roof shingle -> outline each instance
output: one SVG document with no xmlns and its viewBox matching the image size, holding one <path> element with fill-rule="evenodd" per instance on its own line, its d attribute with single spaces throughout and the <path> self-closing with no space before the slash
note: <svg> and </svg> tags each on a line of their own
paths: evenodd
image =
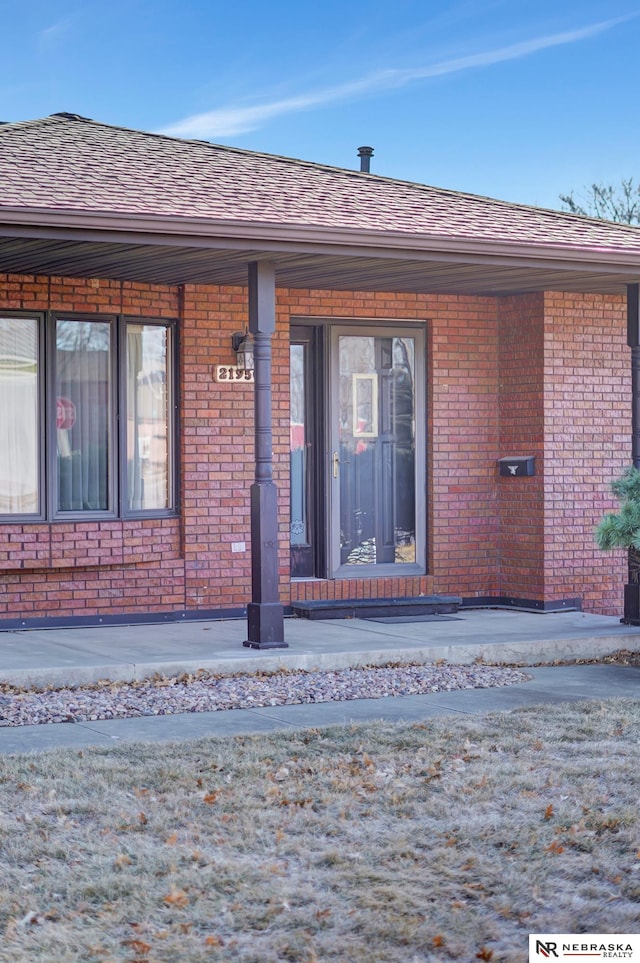
<svg viewBox="0 0 640 963">
<path fill-rule="evenodd" d="M 384 177 L 304 161 L 111 126 L 69 114 L 57 114 L 43 119 L 0 125 L 0 214 L 3 208 L 169 218 L 257 224 L 268 226 L 298 225 L 313 228 L 336 228 L 375 234 L 497 242 L 583 251 L 640 254 L 640 229 Z"/>
</svg>

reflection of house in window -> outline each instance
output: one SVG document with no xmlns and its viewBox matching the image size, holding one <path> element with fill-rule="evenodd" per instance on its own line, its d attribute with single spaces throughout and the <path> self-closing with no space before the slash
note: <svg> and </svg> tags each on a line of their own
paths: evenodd
<svg viewBox="0 0 640 963">
<path fill-rule="evenodd" d="M 305 424 L 306 411 L 305 380 L 305 363 L 304 344 L 291 344 L 290 349 L 290 471 L 291 475 L 290 488 L 290 537 L 292 545 L 306 544 L 307 539 L 306 449 Z"/>
<path fill-rule="evenodd" d="M 168 340 L 166 327 L 131 323 L 127 327 L 127 441 L 128 463 L 128 500 L 130 509 L 137 510 L 166 507 L 169 501 L 169 440 L 168 435 L 169 403 L 167 389 Z"/>
<path fill-rule="evenodd" d="M 352 374 L 353 392 L 353 433 L 355 437 L 368 437 L 375 438 L 378 434 L 378 381 L 377 374 L 357 374 Z"/>
<path fill-rule="evenodd" d="M 20 514 L 37 513 L 39 505 L 38 476 L 38 325 L 36 318 L 0 318 L 0 514 Z"/>
<path fill-rule="evenodd" d="M 67 428 L 58 428 L 58 511 L 98 511 L 109 509 L 108 470 L 110 454 L 110 347 L 111 325 L 106 321 L 93 322 L 59 319 L 56 325 L 56 396 L 70 399 L 75 409 L 75 421 Z"/>
<path fill-rule="evenodd" d="M 141 322 L 102 317 L 97 319 L 15 315 L 0 319 L 0 515 L 11 516 L 74 512 L 134 512 L 171 510 L 174 495 L 172 481 L 173 438 L 171 429 L 173 405 L 172 325 L 164 322 Z M 39 491 L 40 478 L 46 476 L 53 490 L 50 500 Z M 54 341 L 41 337 L 44 324 L 53 326 Z M 124 361 L 119 371 L 115 372 L 114 356 Z M 115 438 L 115 425 L 121 429 L 118 445 Z M 41 468 L 41 457 L 52 460 Z M 127 458 L 120 464 L 117 459 L 118 453 Z"/>
</svg>

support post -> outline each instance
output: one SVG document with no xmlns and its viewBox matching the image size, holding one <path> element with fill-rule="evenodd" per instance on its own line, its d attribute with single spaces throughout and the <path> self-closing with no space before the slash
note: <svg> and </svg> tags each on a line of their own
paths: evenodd
<svg viewBox="0 0 640 963">
<path fill-rule="evenodd" d="M 271 342 L 275 327 L 275 268 L 271 262 L 251 262 L 248 267 L 249 301 L 249 329 L 254 339 L 255 416 L 255 480 L 250 490 L 252 599 L 247 608 L 248 638 L 244 645 L 251 648 L 264 649 L 289 647 L 284 640 L 284 616 L 278 588 L 278 546 L 277 489 L 273 479 L 272 425 L 272 385 Z"/>
<path fill-rule="evenodd" d="M 640 470 L 640 292 L 640 284 L 627 284 L 627 342 L 631 350 L 632 413 L 632 439 L 631 452 L 633 465 Z"/>
</svg>

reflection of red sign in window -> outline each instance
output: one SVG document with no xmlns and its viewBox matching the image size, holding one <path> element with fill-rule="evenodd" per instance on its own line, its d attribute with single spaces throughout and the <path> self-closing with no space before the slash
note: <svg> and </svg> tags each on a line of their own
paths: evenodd
<svg viewBox="0 0 640 963">
<path fill-rule="evenodd" d="M 76 409 L 75 405 L 71 399 L 59 395 L 56 400 L 56 425 L 57 429 L 66 430 L 73 428 L 76 421 Z"/>
<path fill-rule="evenodd" d="M 305 444 L 305 424 L 293 423 L 290 424 L 290 446 L 292 452 L 303 448 Z"/>
</svg>

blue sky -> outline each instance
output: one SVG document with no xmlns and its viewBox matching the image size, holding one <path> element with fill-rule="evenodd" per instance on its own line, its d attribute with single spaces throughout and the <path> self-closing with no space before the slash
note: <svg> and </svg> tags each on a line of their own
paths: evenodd
<svg viewBox="0 0 640 963">
<path fill-rule="evenodd" d="M 357 146 L 373 145 L 372 172 L 522 202 L 558 208 L 560 193 L 631 176 L 640 181 L 640 0 L 519 0 L 346 0 L 245 2 L 145 0 L 0 0 L 3 46 L 0 68 L 0 120 L 16 121 L 66 110 L 112 124 L 197 138 L 345 167 L 358 167 Z"/>
</svg>

